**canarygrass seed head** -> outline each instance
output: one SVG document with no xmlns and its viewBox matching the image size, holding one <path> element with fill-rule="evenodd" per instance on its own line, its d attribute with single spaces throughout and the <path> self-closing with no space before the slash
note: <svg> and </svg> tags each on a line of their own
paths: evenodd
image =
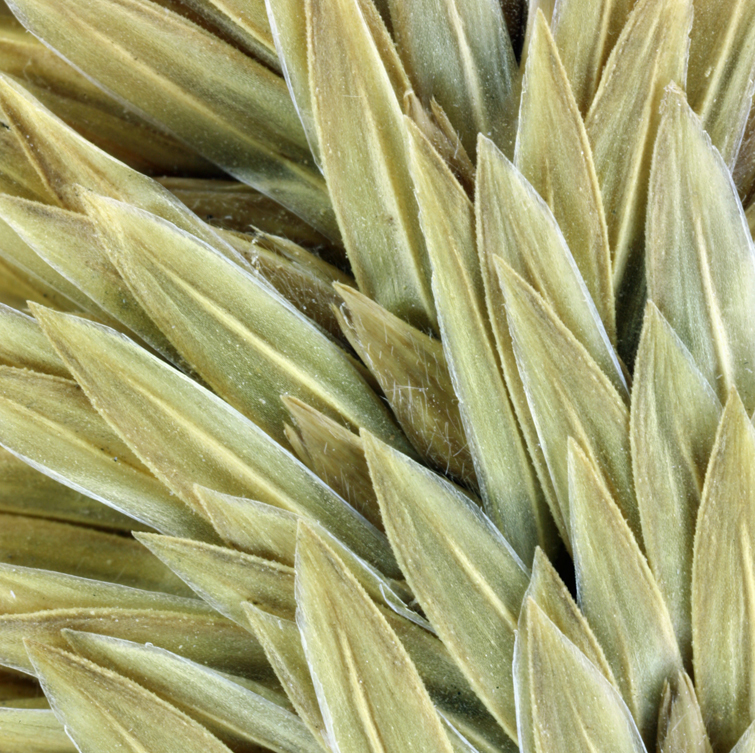
<svg viewBox="0 0 755 753">
<path fill-rule="evenodd" d="M 745 0 L 107 0 L 10 0 L 0 9 L 0 745 L 7 753 L 263 753 L 748 753 L 755 750 L 755 428 L 755 111 L 755 3 Z"/>
</svg>

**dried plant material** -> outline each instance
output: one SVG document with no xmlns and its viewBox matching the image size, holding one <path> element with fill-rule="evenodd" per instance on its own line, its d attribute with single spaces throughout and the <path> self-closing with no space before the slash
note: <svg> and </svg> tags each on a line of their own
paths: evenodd
<svg viewBox="0 0 755 753">
<path fill-rule="evenodd" d="M 163 355 L 176 362 L 177 357 L 169 342 L 140 305 L 110 260 L 98 232 L 97 223 L 84 215 L 56 207 L 7 196 L 0 196 L 0 215 L 5 223 L 45 262 L 97 305 L 92 313 L 106 312 L 106 318 L 99 318 L 106 323 L 117 322 L 125 326 Z"/>
<path fill-rule="evenodd" d="M 755 109 L 752 109 L 752 99 L 748 120 L 736 160 L 731 170 L 733 178 L 744 207 L 749 208 L 752 202 L 753 194 L 755 190 Z"/>
<path fill-rule="evenodd" d="M 235 520 L 239 527 L 228 536 L 234 542 L 240 541 L 240 548 L 253 556 L 249 557 L 230 550 L 217 547 L 193 547 L 197 542 L 149 536 L 141 541 L 151 548 L 156 546 L 165 551 L 157 556 L 170 558 L 170 564 L 210 602 L 215 598 L 213 588 L 228 594 L 224 601 L 215 606 L 219 611 L 238 606 L 234 591 L 251 579 L 250 586 L 257 582 L 256 570 L 261 570 L 262 596 L 249 595 L 243 598 L 268 612 L 285 618 L 294 614 L 288 601 L 287 567 L 294 565 L 296 529 L 301 516 L 265 504 L 221 494 L 197 487 L 200 498 L 214 520 L 230 511 L 230 517 L 225 518 L 225 526 Z M 421 623 L 422 619 L 405 605 L 414 598 L 404 583 L 386 578 L 380 572 L 360 558 L 313 520 L 306 523 L 332 547 L 371 598 L 413 620 Z M 239 580 L 234 579 L 229 588 L 221 582 L 226 578 L 224 571 L 235 567 L 239 574 Z M 183 554 L 193 550 L 195 562 L 187 562 Z M 269 596 L 278 592 L 278 597 L 270 601 Z M 276 562 L 269 562 L 268 550 Z M 273 584 L 272 590 L 265 587 L 265 583 Z"/>
<path fill-rule="evenodd" d="M 489 142 L 482 141 L 477 197 L 479 237 L 481 256 L 490 276 L 489 280 L 491 308 L 499 315 L 502 303 L 494 287 L 495 274 L 493 258 L 498 256 L 539 293 L 563 323 L 586 349 L 619 391 L 626 393 L 626 384 L 617 357 L 583 278 L 552 212 L 516 167 Z M 537 36 L 530 59 L 537 51 Z M 519 209 L 515 214 L 508 209 L 513 205 Z"/>
<path fill-rule="evenodd" d="M 548 24 L 551 24 L 555 6 L 557 0 L 526 0 L 527 9 L 526 26 L 520 62 L 520 69 L 524 70 L 526 66 L 526 62 L 533 34 L 534 34 L 535 24 L 539 11 L 543 14 Z"/>
<path fill-rule="evenodd" d="M 18 310 L 26 309 L 28 301 L 52 306 L 60 310 L 70 311 L 76 310 L 76 306 L 70 301 L 45 284 L 39 279 L 30 275 L 27 271 L 5 258 L 0 258 L 0 303 Z"/>
<path fill-rule="evenodd" d="M 145 548 L 132 539 L 84 527 L 37 518 L 0 514 L 0 561 L 11 565 L 48 570 L 153 591 L 158 591 L 183 596 L 193 596 L 192 591 L 154 556 L 150 555 Z"/>
<path fill-rule="evenodd" d="M 307 0 L 312 101 L 326 179 L 354 275 L 361 290 L 394 314 L 424 329 L 437 326 L 425 242 L 420 230 L 405 138 L 406 128 L 401 110 L 401 99 L 408 86 L 391 41 L 372 2 L 365 0 Z"/>
<path fill-rule="evenodd" d="M 524 599 L 532 598 L 544 613 L 564 635 L 570 641 L 593 663 L 609 682 L 616 686 L 616 681 L 603 651 L 590 626 L 555 569 L 542 550 L 537 550 L 533 564 L 532 577 Z"/>
<path fill-rule="evenodd" d="M 290 396 L 284 396 L 283 402 L 290 414 L 304 448 L 303 462 L 361 514 L 375 526 L 383 529 L 376 497 L 370 479 L 361 439 L 355 434 L 300 400 Z"/>
<path fill-rule="evenodd" d="M 103 750 L 121 750 L 127 753 L 174 748 L 190 753 L 229 753 L 229 749 L 203 727 L 181 712 L 152 693 L 124 677 L 65 651 L 29 640 L 26 644 L 35 669 L 59 719 L 65 726 L 80 753 L 97 753 Z"/>
<path fill-rule="evenodd" d="M 530 671 L 533 718 L 533 740 L 539 753 L 573 753 L 580 750 L 589 750 L 595 753 L 645 753 L 645 748 L 629 711 L 616 690 L 599 671 L 554 625 L 531 598 L 524 605 L 520 636 L 525 637 L 526 655 L 523 659 Z"/>
<path fill-rule="evenodd" d="M 355 285 L 353 278 L 341 269 L 346 266 L 345 259 L 340 255 L 340 249 L 317 245 L 314 251 L 304 247 L 283 235 L 274 235 L 253 226 L 246 227 L 243 231 L 228 229 L 214 225 L 212 230 L 223 242 L 234 249 L 242 259 L 248 262 L 247 269 L 255 260 L 255 256 L 261 253 L 263 258 L 273 254 L 299 266 L 301 270 L 327 281 L 331 284 L 335 281 L 340 281 L 350 285 Z M 338 267 L 332 264 L 333 259 Z"/>
<path fill-rule="evenodd" d="M 433 99 L 440 105 L 459 134 L 466 151 L 474 157 L 478 133 L 482 133 L 493 139 L 501 148 L 509 148 L 507 127 L 515 104 L 512 100 L 518 71 L 501 4 L 478 0 L 463 2 L 456 0 L 389 0 L 390 15 L 397 46 L 414 88 L 425 106 Z"/>
<path fill-rule="evenodd" d="M 274 44 L 267 12 L 264 0 L 192 0 L 187 0 L 185 4 L 199 15 L 212 23 L 241 49 L 262 62 L 268 67 L 279 72 L 281 67 Z"/>
<path fill-rule="evenodd" d="M 332 308 L 341 301 L 332 284 L 336 282 L 354 286 L 354 282 L 349 276 L 290 240 L 258 232 L 251 239 L 220 231 L 223 236 L 262 277 L 266 280 L 288 301 L 297 309 L 315 322 L 334 338 L 343 342 L 343 335 Z"/>
<path fill-rule="evenodd" d="M 321 748 L 300 720 L 288 710 L 268 698 L 233 682 L 229 678 L 186 659 L 161 649 L 88 633 L 65 631 L 64 636 L 76 653 L 106 669 L 113 671 L 137 683 L 183 712 L 205 727 L 234 750 L 248 750 L 250 746 L 260 745 L 277 753 L 321 753 Z"/>
<path fill-rule="evenodd" d="M 675 682 L 676 692 L 672 692 L 670 684 L 666 686 L 659 714 L 658 749 L 659 753 L 713 753 L 695 692 L 694 686 L 689 676 L 685 672 Z"/>
<path fill-rule="evenodd" d="M 355 287 L 356 283 L 351 276 L 342 270 L 345 265 L 345 259 L 337 255 L 337 249 L 318 246 L 315 251 L 311 251 L 284 235 L 275 235 L 257 228 L 252 228 L 251 238 L 255 251 L 265 250 L 274 253 L 292 263 L 296 264 L 311 275 L 330 285 L 337 283 Z M 221 237 L 235 247 L 247 258 L 250 253 L 243 247 L 243 240 L 249 240 L 250 235 L 222 230 L 217 230 Z M 236 245 L 240 239 L 242 244 Z"/>
<path fill-rule="evenodd" d="M 319 139 L 314 117 L 308 55 L 306 4 L 305 0 L 264 0 L 275 50 L 292 99 L 302 124 L 311 152 L 316 163 L 321 166 L 321 159 Z"/>
<path fill-rule="evenodd" d="M 412 164 L 433 271 L 433 290 L 442 315 L 440 322 L 444 350 L 451 374 L 483 501 L 490 517 L 525 562 L 531 561 L 535 546 L 548 540 L 550 523 L 545 503 L 539 490 L 516 420 L 504 381 L 487 315 L 483 278 L 477 253 L 473 205 L 437 154 L 414 126 L 410 125 Z"/>
<path fill-rule="evenodd" d="M 751 366 L 755 353 L 755 337 L 751 326 L 755 310 L 751 294 L 755 286 L 755 247 L 740 203 L 727 168 L 679 88 L 668 88 L 653 160 L 647 230 L 647 275 L 649 296 L 690 351 L 698 367 L 723 402 L 732 386 L 736 386 L 748 411 L 755 409 L 755 372 Z"/>
<path fill-rule="evenodd" d="M 123 201 L 155 214 L 202 239 L 242 266 L 245 261 L 207 225 L 192 213 L 177 199 L 157 182 L 125 165 L 96 148 L 55 117 L 21 86 L 8 78 L 0 77 L 0 111 L 11 135 L 20 146 L 4 158 L 12 158 L 11 168 L 24 174 L 27 180 L 34 181 L 33 194 L 20 196 L 83 213 L 88 209 L 84 201 L 87 191 Z"/>
<path fill-rule="evenodd" d="M 695 533 L 692 579 L 692 625 L 694 664 L 697 694 L 714 750 L 728 750 L 734 745 L 753 720 L 755 657 L 752 622 L 755 605 L 755 577 L 753 571 L 753 552 L 755 545 L 755 431 L 736 392 L 732 391 L 722 416 L 707 472 Z M 726 614 L 725 625 L 719 618 Z"/>
<path fill-rule="evenodd" d="M 753 722 L 734 747 L 730 753 L 753 753 L 755 750 L 755 722 Z"/>
<path fill-rule="evenodd" d="M 133 168 L 152 174 L 171 174 L 214 175 L 219 170 L 194 152 L 135 113 L 125 110 L 119 102 L 96 86 L 78 71 L 14 22 L 0 22 L 0 70 L 25 88 L 64 121 L 92 143 Z"/>
<path fill-rule="evenodd" d="M 69 486 L 157 529 L 193 537 L 215 539 L 214 533 L 208 523 L 179 500 L 172 496 L 94 410 L 79 386 L 70 380 L 7 367 L 0 367 L 0 441 L 5 448 L 52 478 Z"/>
<path fill-rule="evenodd" d="M 22 641 L 39 640 L 82 668 L 153 701 L 130 717 L 96 693 L 89 674 L 60 674 L 64 698 L 110 714 L 87 729 L 144 735 L 134 753 L 173 751 L 174 740 L 151 743 L 165 702 L 229 753 L 745 753 L 755 745 L 751 559 L 749 487 L 755 452 L 755 253 L 755 10 L 739 0 L 360 0 L 0 0 L 0 666 L 0 750 L 3 708 L 53 714 Z M 730 393 L 745 403 L 720 420 Z M 5 13 L 9 1 L 32 30 Z"/>
<path fill-rule="evenodd" d="M 692 12 L 692 0 L 639 0 L 633 8 L 602 73 L 600 85 L 586 118 L 585 125 L 592 146 L 595 166 L 601 188 L 612 258 L 614 290 L 617 298 L 617 327 L 619 339 L 632 340 L 638 335 L 632 331 L 635 317 L 641 317 L 643 308 L 642 261 L 648 180 L 652 151 L 660 118 L 659 109 L 664 89 L 670 82 L 684 80 Z M 632 350 L 629 342 L 625 349 Z"/>
<path fill-rule="evenodd" d="M 559 511 L 568 542 L 571 536 L 567 449 L 567 439 L 574 436 L 600 469 L 621 509 L 636 534 L 641 530 L 634 490 L 629 452 L 629 412 L 623 399 L 587 352 L 536 292 L 506 264 L 497 259 L 497 268 L 505 297 L 506 309 L 515 354 L 528 400 L 558 497 Z"/>
<path fill-rule="evenodd" d="M 43 699 L 44 695 L 35 678 L 7 667 L 0 667 L 0 703 L 4 704 L 8 701 L 20 701 L 27 700 L 31 702 L 35 699 Z"/>
<path fill-rule="evenodd" d="M 553 485 L 513 352 L 510 329 L 506 320 L 503 295 L 499 285 L 494 261 L 495 257 L 490 251 L 490 225 L 493 224 L 493 236 L 497 238 L 498 230 L 494 219 L 500 210 L 499 202 L 489 203 L 494 197 L 494 192 L 488 189 L 492 183 L 489 173 L 495 170 L 500 153 L 494 145 L 487 142 L 482 136 L 478 156 L 479 167 L 474 198 L 478 256 L 488 317 L 495 341 L 505 384 L 543 496 L 550 510 L 557 529 L 564 540 L 568 539 L 559 510 Z"/>
<path fill-rule="evenodd" d="M 203 221 L 216 228 L 237 232 L 249 232 L 255 230 L 286 238 L 308 247 L 321 247 L 329 241 L 297 216 L 270 198 L 241 182 L 224 180 L 178 177 L 161 177 L 156 179 Z"/>
<path fill-rule="evenodd" d="M 111 607 L 115 609 L 169 611 L 205 614 L 209 612 L 205 604 L 194 598 L 187 598 L 115 584 L 51 571 L 6 564 L 0 564 L 0 614 L 25 614 L 47 610 L 64 609 L 102 608 Z"/>
<path fill-rule="evenodd" d="M 343 329 L 351 344 L 377 380 L 405 434 L 422 458 L 431 465 L 476 489 L 476 478 L 459 411 L 459 406 L 441 343 L 396 317 L 376 303 L 354 289 L 338 285 L 337 289 L 345 304 L 340 313 Z"/>
<path fill-rule="evenodd" d="M 51 478 L 4 449 L 0 447 L 0 512 L 46 518 L 97 527 L 107 530 L 126 532 L 136 529 L 143 530 L 149 527 Z"/>
<path fill-rule="evenodd" d="M 690 354 L 654 305 L 648 302 L 635 368 L 631 413 L 631 445 L 635 486 L 642 525 L 642 536 L 649 563 L 669 610 L 683 657 L 688 664 L 691 659 L 690 599 L 694 532 L 705 474 L 722 408 L 711 387 L 697 368 Z"/>
<path fill-rule="evenodd" d="M 295 554 L 296 515 L 274 506 L 253 500 L 221 493 L 207 488 L 196 486 L 195 492 L 205 512 L 222 539 L 231 546 L 242 551 L 262 558 L 275 560 L 283 564 L 293 567 Z"/>
<path fill-rule="evenodd" d="M 550 207 L 611 341 L 615 341 L 615 305 L 611 275 L 611 257 L 601 194 L 586 131 L 557 48 L 543 14 L 539 10 L 525 69 L 514 162 L 521 173 Z M 522 229 L 514 234 L 514 225 L 526 228 L 528 216 L 520 210 L 512 216 L 518 219 L 506 223 L 510 230 L 505 237 L 510 243 L 519 237 L 519 243 L 526 248 L 527 237 Z M 484 229 L 487 224 L 488 212 L 481 212 L 479 222 Z M 508 192 L 501 192 L 497 197 L 498 203 L 505 206 Z M 499 222 L 507 216 L 499 209 L 493 216 Z"/>
<path fill-rule="evenodd" d="M 297 618 L 326 726 L 329 744 L 343 753 L 360 753 L 368 748 L 387 752 L 431 749 L 438 752 L 451 753 L 452 749 L 445 732 L 415 667 L 396 635 L 332 550 L 305 525 L 300 525 L 297 544 L 296 581 L 298 611 Z"/>
<path fill-rule="evenodd" d="M 430 102 L 429 109 L 425 108 L 419 98 L 413 91 L 409 91 L 404 97 L 403 105 L 405 114 L 412 119 L 438 153 L 448 165 L 460 183 L 470 195 L 474 192 L 475 167 L 461 141 L 459 135 L 450 122 L 444 110 L 433 98 Z"/>
<path fill-rule="evenodd" d="M 687 76 L 687 92 L 690 105 L 700 118 L 705 130 L 729 167 L 733 167 L 744 135 L 755 87 L 755 6 L 745 0 L 712 0 L 694 0 L 694 21 L 691 35 Z"/>
<path fill-rule="evenodd" d="M 592 0 L 556 0 L 552 21 L 553 34 L 580 112 L 585 115 L 589 109 L 599 85 L 605 64 L 626 22 L 635 0 L 605 0 L 597 3 Z"/>
<path fill-rule="evenodd" d="M 138 300 L 181 355 L 220 397 L 251 419 L 279 443 L 287 445 L 282 425 L 288 416 L 280 394 L 294 395 L 354 428 L 365 426 L 401 447 L 400 435 L 387 410 L 354 368 L 342 350 L 300 314 L 259 277 L 237 267 L 199 239 L 158 218 L 119 202 L 90 197 L 97 224 L 112 259 Z"/>
<path fill-rule="evenodd" d="M 42 332 L 37 323 L 33 318 L 11 307 L 0 304 L 0 364 L 20 368 L 28 369 L 53 376 L 70 377 L 69 372 Z"/>
<path fill-rule="evenodd" d="M 198 606 L 193 614 L 188 612 L 102 608 L 65 609 L 51 610 L 29 614 L 0 616 L 0 661 L 5 665 L 29 674 L 35 673 L 22 642 L 26 639 L 37 640 L 62 648 L 69 646 L 60 632 L 64 629 L 78 630 L 116 637 L 140 643 L 148 642 L 216 670 L 259 680 L 271 680 L 272 672 L 259 645 L 247 631 L 198 602 Z"/>
<path fill-rule="evenodd" d="M 660 591 L 634 536 L 599 473 L 574 440 L 570 440 L 569 467 L 572 537 L 579 602 L 605 653 L 622 694 L 645 740 L 654 740 L 658 721 L 657 713 L 665 682 L 682 671 L 682 662 L 671 619 Z"/>
<path fill-rule="evenodd" d="M 430 626 L 419 620 L 410 620 L 394 611 L 378 604 L 380 612 L 394 631 L 414 663 L 431 698 L 442 718 L 446 720 L 480 752 L 512 752 L 516 750 L 516 745 L 500 726 L 471 687 L 463 672 L 441 640 L 433 633 Z M 456 746 L 453 736 L 449 735 L 452 745 Z"/>
<path fill-rule="evenodd" d="M 0 745 L 5 753 L 76 753 L 77 749 L 65 732 L 64 728 L 51 710 L 39 710 L 3 708 L 0 711 Z"/>
<path fill-rule="evenodd" d="M 253 632 L 264 649 L 266 655 L 288 697 L 299 716 L 318 742 L 326 751 L 330 750 L 327 740 L 325 725 L 299 631 L 296 622 L 277 617 L 253 605 L 246 603 L 242 605 Z"/>
<path fill-rule="evenodd" d="M 518 609 L 528 581 L 528 572 L 508 542 L 472 502 L 446 481 L 372 438 L 365 436 L 365 449 L 387 532 L 408 582 L 435 629 L 479 696 L 510 737 L 516 740 L 513 685 L 509 681 Z M 463 603 L 453 597 L 459 593 L 466 594 Z"/>
<path fill-rule="evenodd" d="M 529 659 L 529 613 L 532 608 L 527 606 L 528 600 L 536 603 L 543 613 L 592 663 L 613 686 L 617 685 L 602 650 L 589 625 L 545 554 L 539 548 L 535 554 L 531 580 L 524 597 L 524 607 L 520 613 L 513 662 L 514 684 L 517 714 L 517 729 L 519 740 L 519 749 L 524 753 L 535 753 L 536 749 L 533 721 L 533 705 L 538 699 L 533 698 Z"/>
<path fill-rule="evenodd" d="M 94 74 L 98 83 L 151 119 L 238 179 L 248 183 L 284 205 L 328 235 L 336 232 L 325 186 L 311 162 L 306 140 L 283 79 L 186 19 L 147 0 L 111 0 L 95 9 L 82 2 L 66 8 L 66 12 L 44 0 L 14 0 L 13 11 L 33 32 L 73 64 Z M 107 42 L 109 56 L 99 56 L 99 39 Z M 110 21 L 104 30 L 100 21 L 104 12 Z M 183 52 L 189 47 L 194 51 L 189 57 Z M 137 57 L 140 66 L 128 65 Z"/>
<path fill-rule="evenodd" d="M 0 216 L 0 255 L 13 267 L 19 269 L 24 276 L 29 278 L 43 290 L 53 290 L 54 297 L 50 304 L 55 305 L 61 300 L 63 310 L 84 311 L 111 324 L 115 321 L 98 305 L 74 284 L 45 261 Z"/>
<path fill-rule="evenodd" d="M 271 613 L 284 618 L 292 618 L 296 607 L 294 597 L 294 574 L 292 569 L 282 564 L 226 548 L 189 540 L 151 534 L 137 533 L 135 537 L 177 574 L 206 602 L 218 611 L 243 626 L 248 625 L 241 604 L 248 601 Z"/>
<path fill-rule="evenodd" d="M 256 426 L 220 399 L 113 331 L 78 318 L 37 308 L 35 313 L 48 336 L 97 409 L 163 482 L 179 496 L 197 506 L 194 484 L 210 487 L 225 493 L 251 497 L 317 519 L 357 552 L 389 575 L 398 573 L 385 538 L 346 503 Z"/>
</svg>

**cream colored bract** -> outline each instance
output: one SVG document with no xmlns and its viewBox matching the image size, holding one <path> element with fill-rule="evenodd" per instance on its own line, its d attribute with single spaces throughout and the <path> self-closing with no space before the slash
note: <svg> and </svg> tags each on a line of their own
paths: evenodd
<svg viewBox="0 0 755 753">
<path fill-rule="evenodd" d="M 0 752 L 12 753 L 755 753 L 755 89 L 755 0 L 0 0 Z"/>
</svg>

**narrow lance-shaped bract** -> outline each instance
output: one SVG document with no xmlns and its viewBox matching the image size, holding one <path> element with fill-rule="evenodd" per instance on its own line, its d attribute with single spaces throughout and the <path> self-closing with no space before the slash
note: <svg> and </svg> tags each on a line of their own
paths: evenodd
<svg viewBox="0 0 755 753">
<path fill-rule="evenodd" d="M 749 412 L 755 408 L 755 249 L 740 202 L 726 165 L 678 87 L 669 87 L 663 102 L 662 118 L 655 149 L 651 175 L 647 225 L 647 270 L 648 294 L 688 349 L 702 373 L 723 402 L 732 386 L 736 387 Z"/>
<path fill-rule="evenodd" d="M 525 562 L 530 562 L 537 543 L 546 546 L 550 536 L 550 522 L 518 427 L 501 369 L 487 312 L 483 276 L 476 246 L 475 215 L 472 203 L 432 146 L 413 124 L 409 123 L 412 168 L 433 270 L 433 291 L 442 314 L 440 321 L 443 344 L 481 492 L 487 512 Z"/>
<path fill-rule="evenodd" d="M 393 313 L 422 328 L 436 328 L 437 320 L 430 285 L 429 266 L 424 238 L 419 228 L 418 209 L 409 172 L 405 126 L 400 103 L 410 86 L 387 32 L 371 0 L 307 0 L 312 102 L 325 175 L 354 275 L 362 291 Z"/>
</svg>

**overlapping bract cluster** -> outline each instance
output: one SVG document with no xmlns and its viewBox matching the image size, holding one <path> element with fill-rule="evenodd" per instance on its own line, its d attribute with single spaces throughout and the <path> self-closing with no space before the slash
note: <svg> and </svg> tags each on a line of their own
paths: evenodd
<svg viewBox="0 0 755 753">
<path fill-rule="evenodd" d="M 755 4 L 747 0 L 421 0 L 7 0 L 16 18 L 0 14 L 0 483 L 0 745 L 8 753 L 139 751 L 324 753 L 577 753 L 748 753 L 755 748 L 755 250 L 750 228 L 755 225 Z"/>
</svg>

